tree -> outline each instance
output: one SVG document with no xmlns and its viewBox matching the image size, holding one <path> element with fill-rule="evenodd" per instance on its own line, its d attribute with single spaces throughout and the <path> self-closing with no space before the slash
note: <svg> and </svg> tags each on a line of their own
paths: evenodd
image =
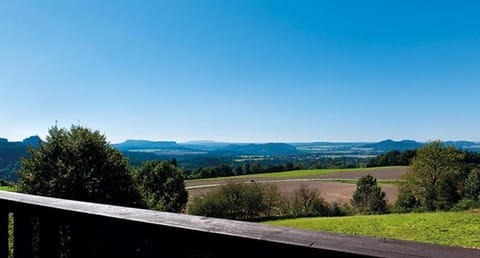
<svg viewBox="0 0 480 258">
<path fill-rule="evenodd" d="M 470 199 L 475 203 L 478 205 L 480 200 L 480 168 L 474 168 L 469 174 L 466 180 L 465 181 L 464 193 L 465 197 Z"/>
<path fill-rule="evenodd" d="M 56 126 L 50 129 L 45 143 L 41 143 L 36 149 L 30 149 L 30 156 L 22 160 L 19 172 L 19 190 L 25 193 L 92 202 L 138 207 L 145 207 L 142 198 L 135 186 L 130 168 L 126 159 L 121 152 L 113 148 L 106 140 L 105 136 L 99 132 L 78 126 L 73 126 L 69 129 L 60 129 Z"/>
<path fill-rule="evenodd" d="M 409 212 L 413 210 L 413 209 L 419 205 L 418 201 L 415 197 L 411 189 L 406 185 L 402 182 L 400 186 L 396 202 L 395 203 L 395 211 L 398 212 Z"/>
<path fill-rule="evenodd" d="M 301 185 L 298 189 L 294 190 L 290 195 L 286 196 L 287 213 L 295 217 L 318 216 L 327 216 L 329 211 L 328 209 L 328 205 L 320 195 L 320 193 L 317 189 L 313 188 L 308 188 L 304 185 Z"/>
<path fill-rule="evenodd" d="M 408 187 L 419 202 L 426 210 L 448 209 L 454 205 L 459 199 L 459 194 L 457 189 L 457 185 L 463 174 L 462 161 L 465 155 L 458 151 L 453 147 L 447 147 L 441 141 L 428 142 L 425 146 L 418 149 L 416 155 L 412 160 L 411 164 L 407 173 L 404 177 L 405 185 L 400 187 Z"/>
<path fill-rule="evenodd" d="M 139 188 L 145 199 L 149 208 L 159 210 L 173 212 L 179 212 L 184 209 L 188 200 L 188 193 L 185 188 L 184 179 L 182 173 L 175 165 L 168 161 L 145 161 L 138 170 L 135 177 Z"/>
<path fill-rule="evenodd" d="M 386 212 L 387 208 L 385 198 L 385 194 L 377 184 L 376 180 L 372 175 L 367 175 L 361 177 L 358 181 L 356 190 L 353 195 L 351 202 L 352 206 L 356 209 L 361 213 L 372 214 L 382 214 Z"/>
</svg>

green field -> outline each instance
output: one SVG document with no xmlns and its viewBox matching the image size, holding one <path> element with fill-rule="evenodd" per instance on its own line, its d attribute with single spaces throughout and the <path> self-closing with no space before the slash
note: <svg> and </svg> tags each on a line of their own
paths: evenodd
<svg viewBox="0 0 480 258">
<path fill-rule="evenodd" d="M 239 176 L 222 177 L 199 179 L 191 180 L 187 180 L 187 182 L 200 181 L 216 180 L 223 179 L 233 179 L 250 178 L 254 177 L 255 178 L 299 178 L 337 173 L 352 172 L 369 171 L 380 170 L 388 168 L 390 169 L 399 167 L 391 166 L 389 167 L 360 168 L 338 169 L 318 169 L 302 170 L 298 170 L 282 172 L 278 172 L 264 173 L 243 175 Z"/>
<path fill-rule="evenodd" d="M 14 191 L 14 188 L 10 186 L 0 186 L 0 190 L 5 191 Z"/>
<path fill-rule="evenodd" d="M 273 221 L 265 222 L 268 224 L 314 230 L 360 235 L 408 240 L 448 245 L 480 248 L 480 210 L 475 211 L 453 212 L 419 213 L 378 215 L 323 218 L 305 218 Z"/>
</svg>

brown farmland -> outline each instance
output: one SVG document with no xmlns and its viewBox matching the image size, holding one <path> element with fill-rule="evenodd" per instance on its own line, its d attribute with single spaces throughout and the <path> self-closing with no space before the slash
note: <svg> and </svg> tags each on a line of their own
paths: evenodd
<svg viewBox="0 0 480 258">
<path fill-rule="evenodd" d="M 302 185 L 317 189 L 321 192 L 321 196 L 327 201 L 332 202 L 347 203 L 349 202 L 356 187 L 353 183 L 334 182 L 325 180 L 353 180 L 358 179 L 362 176 L 369 174 L 380 180 L 398 180 L 406 171 L 406 167 L 396 167 L 394 168 L 386 168 L 378 170 L 368 171 L 345 172 L 308 177 L 287 179 L 285 178 L 259 178 L 254 175 L 248 177 L 223 179 L 202 181 L 192 181 L 186 183 L 190 198 L 203 194 L 223 184 L 230 182 L 249 182 L 254 179 L 256 183 L 275 184 L 283 193 L 290 193 Z M 386 198 L 389 203 L 394 203 L 397 196 L 398 186 L 384 184 L 380 186 L 386 194 Z"/>
</svg>

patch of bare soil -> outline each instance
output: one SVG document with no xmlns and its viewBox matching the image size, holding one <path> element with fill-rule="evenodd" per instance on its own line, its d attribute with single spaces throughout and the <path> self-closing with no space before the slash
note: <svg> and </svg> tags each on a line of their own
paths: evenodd
<svg viewBox="0 0 480 258">
<path fill-rule="evenodd" d="M 287 194 L 292 192 L 296 189 L 303 185 L 309 188 L 313 188 L 319 190 L 322 197 L 328 202 L 349 203 L 352 196 L 356 188 L 355 184 L 335 182 L 313 181 L 297 182 L 299 181 L 278 181 L 276 182 L 270 182 L 267 184 L 272 184 L 277 186 L 282 192 Z M 394 203 L 397 197 L 398 187 L 394 185 L 381 185 L 382 189 L 386 194 L 386 198 L 388 203 Z M 189 194 L 190 200 L 196 196 L 204 194 L 215 188 L 213 187 L 206 188 L 202 188 L 192 189 L 188 190 Z"/>
<path fill-rule="evenodd" d="M 230 182 L 245 183 L 249 183 L 253 180 L 257 183 L 262 183 L 275 184 L 283 193 L 291 193 L 302 185 L 317 189 L 321 192 L 321 195 L 327 202 L 349 203 L 352 196 L 356 188 L 355 184 L 335 182 L 327 182 L 314 179 L 357 179 L 368 174 L 380 180 L 397 180 L 408 171 L 406 167 L 399 167 L 397 168 L 387 168 L 376 170 L 349 172 L 345 172 L 309 177 L 291 179 L 281 178 L 259 178 L 254 176 L 230 179 L 224 179 L 190 182 L 185 183 L 188 189 L 190 201 L 196 196 L 204 194 L 218 186 Z M 396 201 L 398 190 L 398 186 L 394 185 L 380 185 L 386 194 L 387 202 L 392 204 Z"/>
</svg>

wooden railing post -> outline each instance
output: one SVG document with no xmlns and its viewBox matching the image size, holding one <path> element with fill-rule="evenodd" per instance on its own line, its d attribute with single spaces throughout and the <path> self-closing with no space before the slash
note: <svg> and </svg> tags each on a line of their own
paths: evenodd
<svg viewBox="0 0 480 258">
<path fill-rule="evenodd" d="M 92 232 L 91 227 L 88 223 L 84 218 L 77 218 L 70 224 L 71 258 L 77 258 L 94 257 L 94 240 L 97 236 Z"/>
<path fill-rule="evenodd" d="M 33 238 L 32 237 L 32 217 L 26 212 L 19 211 L 14 213 L 14 258 L 33 258 L 32 242 Z"/>
<path fill-rule="evenodd" d="M 9 221 L 8 215 L 9 215 L 8 211 L 2 208 L 1 210 L 0 208 L 0 258 L 8 258 L 9 250 L 9 243 L 8 245 L 9 238 L 8 236 L 9 232 L 8 225 Z"/>
<path fill-rule="evenodd" d="M 39 238 L 40 244 L 40 258 L 58 258 L 60 255 L 60 228 L 58 223 L 54 222 L 54 218 L 48 218 L 44 217 L 40 219 L 40 240 Z"/>
</svg>

